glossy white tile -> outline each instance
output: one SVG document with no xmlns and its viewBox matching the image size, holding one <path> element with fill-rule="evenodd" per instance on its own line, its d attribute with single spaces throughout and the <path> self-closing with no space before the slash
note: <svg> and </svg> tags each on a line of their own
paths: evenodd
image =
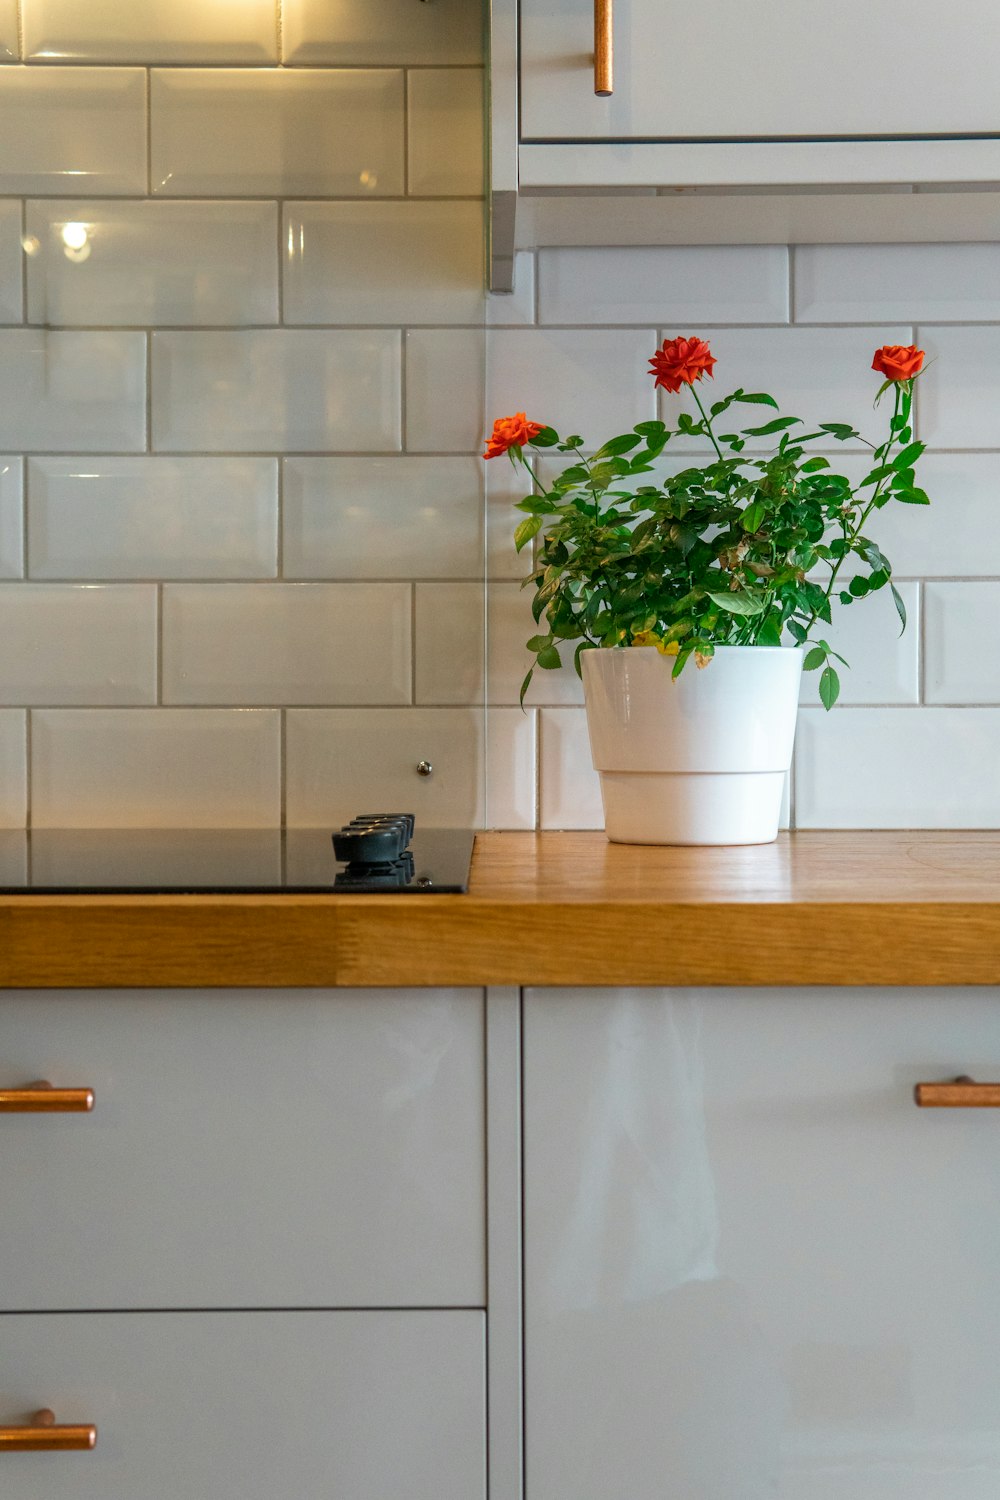
<svg viewBox="0 0 1000 1500">
<path fill-rule="evenodd" d="M 992 539 L 1000 526 L 1000 453 L 926 453 L 920 460 L 918 480 L 932 501 L 928 507 L 891 503 L 879 512 L 870 529 L 898 575 L 920 577 L 980 576 L 996 571 L 989 544 L 984 549 L 984 539 Z"/>
<path fill-rule="evenodd" d="M 920 328 L 919 344 L 927 353 L 927 365 L 917 384 L 917 431 L 922 440 L 933 446 L 943 448 L 1000 448 L 1000 326 L 984 327 Z"/>
<path fill-rule="evenodd" d="M 280 822 L 280 714 L 273 710 L 155 709 L 36 710 L 32 716 L 31 771 L 33 824 L 46 827 L 262 827 Z"/>
<path fill-rule="evenodd" d="M 20 578 L 23 573 L 23 465 L 21 458 L 0 454 L 0 579 Z"/>
<path fill-rule="evenodd" d="M 120 458 L 39 458 L 28 461 L 29 574 L 32 578 L 125 579 L 274 577 L 277 565 L 278 461 L 271 458 L 176 458 L 140 455 Z M 3 475 L 0 467 L 0 515 Z"/>
<path fill-rule="evenodd" d="M 517 251 L 514 258 L 514 290 L 512 294 L 491 293 L 487 294 L 486 321 L 488 327 L 520 327 L 533 325 L 536 320 L 536 255 L 530 251 Z"/>
<path fill-rule="evenodd" d="M 22 267 L 24 256 L 22 248 L 21 204 L 14 200 L 0 200 L 0 324 L 19 323 L 23 322 L 22 281 Z"/>
<path fill-rule="evenodd" d="M 683 246 L 632 248 L 562 247 L 539 251 L 539 322 L 553 324 L 676 325 L 678 329 L 705 323 L 788 323 L 788 249 L 780 246 Z"/>
<path fill-rule="evenodd" d="M 485 826 L 502 829 L 533 829 L 537 823 L 536 801 L 537 759 L 537 716 L 534 710 L 523 712 L 519 709 L 487 708 L 486 713 L 486 744 L 485 785 L 486 793 Z"/>
<path fill-rule="evenodd" d="M 201 584 L 167 584 L 163 591 L 163 695 L 165 703 L 218 705 L 353 704 L 408 704 L 411 696 L 411 602 L 409 585 L 401 583 L 273 584 Z"/>
<path fill-rule="evenodd" d="M 529 479 L 526 485 L 524 472 L 513 467 L 509 461 L 484 460 L 486 496 L 487 556 L 487 576 L 492 579 L 520 579 L 530 573 L 533 563 L 532 546 L 526 546 L 520 553 L 516 552 L 513 539 L 514 531 L 523 514 L 514 509 L 515 503 L 533 490 Z"/>
<path fill-rule="evenodd" d="M 157 333 L 153 336 L 152 385 L 153 447 L 161 451 L 392 451 L 400 446 L 400 334 L 394 330 L 276 330 Z"/>
<path fill-rule="evenodd" d="M 0 449 L 61 452 L 140 451 L 145 445 L 145 335 L 137 332 L 64 332 L 35 329 L 0 329 Z"/>
<path fill-rule="evenodd" d="M 532 590 L 522 590 L 518 583 L 492 583 L 489 588 L 488 625 L 488 700 L 493 703 L 517 705 L 524 676 L 534 664 L 534 656 L 526 650 L 525 641 L 547 627 L 534 625 L 531 610 Z M 572 665 L 576 642 L 568 642 L 560 648 L 564 666 L 558 670 L 535 669 L 525 700 L 525 704 L 542 705 L 583 704 L 583 686 Z"/>
<path fill-rule="evenodd" d="M 74 68 L 34 66 L 0 68 L 0 137 L 3 141 L 3 186 L 6 194 L 51 194 L 78 197 L 83 189 L 95 194 L 144 194 L 147 189 L 146 117 L 146 73 L 141 69 Z"/>
<path fill-rule="evenodd" d="M 849 669 L 835 663 L 841 682 L 840 702 L 845 705 L 917 704 L 920 697 L 920 592 L 918 583 L 901 581 L 896 584 L 907 614 L 907 626 L 901 634 L 901 623 L 888 587 L 846 607 L 834 601 L 832 626 L 818 628 L 813 634 L 825 640 L 851 664 Z M 818 669 L 803 673 L 800 702 L 810 705 L 818 704 Z"/>
<path fill-rule="evenodd" d="M 0 0 L 0 64 L 15 62 L 19 59 L 20 53 L 18 30 L 18 0 Z"/>
<path fill-rule="evenodd" d="M 28 775 L 27 774 L 26 714 L 23 710 L 0 710 L 0 828 L 21 828 L 26 824 Z"/>
<path fill-rule="evenodd" d="M 547 708 L 539 711 L 540 757 L 540 784 L 539 789 L 540 827 L 544 829 L 590 829 L 604 827 L 599 778 L 592 764 L 585 711 L 578 708 Z"/>
<path fill-rule="evenodd" d="M 382 69 L 352 69 L 302 72 L 244 69 L 154 70 L 151 85 L 151 178 L 153 191 L 167 196 L 242 195 L 369 197 L 403 192 L 404 101 L 402 72 Z"/>
<path fill-rule="evenodd" d="M 415 813 L 419 826 L 482 826 L 484 811 L 484 753 L 482 708 L 455 708 L 288 710 L 286 734 L 287 823 L 295 827 L 329 822 L 334 826 L 366 808 L 402 808 Z M 422 760 L 434 767 L 431 776 L 419 776 L 416 767 Z"/>
<path fill-rule="evenodd" d="M 850 423 L 865 437 L 876 443 L 884 439 L 891 413 L 884 406 L 873 412 L 872 403 L 881 379 L 870 369 L 875 350 L 885 344 L 909 344 L 914 336 L 911 326 L 881 325 L 876 328 L 701 329 L 700 334 L 707 339 L 717 362 L 712 380 L 702 381 L 699 394 L 713 402 L 739 387 L 749 391 L 770 393 L 778 402 L 782 415 L 799 416 L 804 423 L 835 422 Z M 727 412 L 728 431 L 762 425 L 771 414 L 758 407 L 748 406 Z M 662 395 L 664 419 L 674 424 L 680 408 L 697 414 L 688 390 L 677 396 Z M 773 448 L 776 438 L 749 439 L 748 449 Z M 685 439 L 676 446 L 692 447 Z"/>
<path fill-rule="evenodd" d="M 406 449 L 411 452 L 435 452 L 452 453 L 478 451 L 483 440 L 483 389 L 484 335 L 481 329 L 416 329 L 406 331 L 405 342 L 406 413 Z"/>
<path fill-rule="evenodd" d="M 795 248 L 795 320 L 802 323 L 877 322 L 884 320 L 919 321 L 1000 320 L 1000 259 L 994 244 L 901 244 L 871 245 L 799 246 Z"/>
<path fill-rule="evenodd" d="M 487 413 L 490 429 L 495 418 L 524 410 L 530 419 L 553 425 L 563 437 L 579 433 L 592 448 L 641 421 L 656 417 L 656 404 L 652 379 L 647 375 L 648 361 L 656 347 L 656 332 L 651 328 L 636 330 L 495 329 L 488 334 Z"/>
<path fill-rule="evenodd" d="M 468 0 L 437 0 L 416 10 L 405 0 L 381 0 L 377 6 L 363 0 L 283 0 L 283 45 L 285 62 L 300 64 L 333 63 L 347 64 L 396 63 L 474 63 L 482 60 L 484 19 L 479 5 Z"/>
<path fill-rule="evenodd" d="M 1000 710 L 987 708 L 928 708 L 836 708 L 828 715 L 821 709 L 801 709 L 795 751 L 795 819 L 799 828 L 1000 828 L 1000 784 L 994 770 L 1000 758 Z"/>
<path fill-rule="evenodd" d="M 423 68 L 408 75 L 408 191 L 416 196 L 481 195 L 484 189 L 484 95 L 482 70 L 478 68 Z"/>
<path fill-rule="evenodd" d="M 966 705 L 1000 703 L 1000 581 L 994 582 L 932 582 L 925 585 L 926 627 L 925 699 L 928 703 Z"/>
<path fill-rule="evenodd" d="M 153 704 L 156 698 L 156 589 L 151 585 L 125 584 L 105 587 L 81 584 L 10 583 L 0 586 L 0 638 L 5 642 L 0 658 L 0 703 L 15 706 L 58 705 Z"/>
<path fill-rule="evenodd" d="M 482 324 L 484 313 L 482 204 L 474 201 L 423 201 L 410 199 L 387 202 L 296 203 L 286 207 L 284 225 L 284 318 L 287 323 L 369 324 Z"/>
<path fill-rule="evenodd" d="M 27 207 L 27 235 L 37 247 L 28 259 L 28 317 L 32 323 L 102 325 L 274 324 L 278 318 L 277 207 L 273 204 L 251 202 L 85 201 L 30 201 Z"/>
<path fill-rule="evenodd" d="M 469 457 L 400 457 L 290 458 L 284 461 L 283 510 L 283 571 L 288 578 L 471 578 L 481 575 L 483 552 L 482 461 Z"/>
<path fill-rule="evenodd" d="M 415 701 L 422 705 L 477 704 L 483 702 L 484 660 L 484 595 L 482 582 L 418 583 L 415 589 Z"/>
<path fill-rule="evenodd" d="M 159 0 L 143 0 L 139 3 L 90 3 L 82 6 L 78 0 L 21 0 L 26 58 L 41 61 L 125 63 L 257 63 L 277 60 L 277 19 L 274 0 Z"/>
</svg>

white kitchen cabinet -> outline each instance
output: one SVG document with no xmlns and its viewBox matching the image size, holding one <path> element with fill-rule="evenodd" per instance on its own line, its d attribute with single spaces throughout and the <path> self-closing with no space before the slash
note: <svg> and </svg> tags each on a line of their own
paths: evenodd
<svg viewBox="0 0 1000 1500">
<path fill-rule="evenodd" d="M 0 1491 L 6 1500 L 330 1500 L 480 1500 L 485 1496 L 484 1321 L 481 1312 L 306 1312 L 146 1313 L 0 1316 L 0 1427 L 23 1426 L 41 1404 L 54 1410 L 57 1422 L 94 1424 L 99 1434 L 93 1452 L 0 1452 Z"/>
<path fill-rule="evenodd" d="M 39 1078 L 59 1087 L 90 1087 L 97 1101 L 91 1114 L 0 1114 L 0 1308 L 17 1310 L 303 1307 L 482 1307 L 484 1303 L 484 1027 L 482 990 L 345 991 L 0 992 L 0 1088 L 19 1089 Z"/>
<path fill-rule="evenodd" d="M 949 1500 L 994 1500 L 1000 1486 L 1000 1401 L 995 1373 L 1000 1321 L 1000 1110 L 916 1108 L 913 1085 L 968 1074 L 985 1081 L 1000 1079 L 1000 1006 L 991 990 L 527 991 L 524 1014 L 526 1500 L 909 1500 L 921 1493 Z"/>
</svg>

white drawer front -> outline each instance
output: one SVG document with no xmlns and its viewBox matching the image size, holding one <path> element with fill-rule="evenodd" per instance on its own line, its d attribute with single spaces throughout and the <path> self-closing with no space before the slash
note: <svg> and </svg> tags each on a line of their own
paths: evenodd
<svg viewBox="0 0 1000 1500">
<path fill-rule="evenodd" d="M 484 1270 L 483 1004 L 481 991 L 0 993 L 0 1088 L 19 1088 L 40 1077 L 59 1087 L 89 1086 L 97 1098 L 92 1114 L 0 1114 L 0 1308 L 19 1310 L 322 1306 L 483 1306 Z"/>
<path fill-rule="evenodd" d="M 42 1400 L 60 1423 L 93 1423 L 99 1431 L 93 1452 L 0 1454 L 0 1491 L 6 1500 L 274 1500 L 479 1500 L 484 1496 L 484 1327 L 479 1312 L 339 1312 L 112 1314 L 0 1316 L 0 1426 L 21 1425 Z"/>
</svg>

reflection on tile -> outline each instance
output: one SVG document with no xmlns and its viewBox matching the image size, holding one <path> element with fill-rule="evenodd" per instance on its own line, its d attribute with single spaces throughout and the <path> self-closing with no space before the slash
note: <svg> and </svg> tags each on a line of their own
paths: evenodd
<svg viewBox="0 0 1000 1500">
<path fill-rule="evenodd" d="M 158 332 L 153 337 L 153 447 L 161 451 L 269 451 L 392 450 L 399 447 L 400 407 L 400 337 L 395 330 L 273 330 L 176 333 Z"/>
<path fill-rule="evenodd" d="M 35 329 L 0 330 L 0 448 L 64 452 L 137 451 L 145 446 L 145 335 L 137 332 L 58 332 Z"/>
<path fill-rule="evenodd" d="M 484 594 L 482 582 L 416 584 L 415 592 L 415 697 L 418 704 L 439 705 L 478 703 L 483 701 L 484 655 Z"/>
<path fill-rule="evenodd" d="M 641 324 L 685 328 L 703 323 L 788 323 L 788 250 L 782 246 L 737 246 L 733 245 L 626 248 L 548 248 L 539 252 L 539 320 L 544 323 Z"/>
<path fill-rule="evenodd" d="M 426 202 L 408 200 L 388 202 L 311 203 L 290 205 L 285 212 L 285 321 L 289 323 L 388 324 L 482 323 L 484 310 L 482 205 L 477 202 Z"/>
<path fill-rule="evenodd" d="M 22 264 L 23 260 L 21 224 L 21 205 L 15 200 L 0 200 L 0 323 L 19 323 L 23 321 L 22 294 Z"/>
<path fill-rule="evenodd" d="M 968 705 L 1000 703 L 1000 654 L 997 649 L 1000 582 L 930 583 L 926 585 L 926 699 L 927 703 Z"/>
<path fill-rule="evenodd" d="M 907 627 L 901 634 L 900 621 L 888 587 L 847 607 L 833 603 L 833 624 L 818 631 L 850 664 L 850 669 L 837 667 L 841 683 L 840 703 L 844 705 L 915 704 L 919 701 L 919 665 L 921 630 L 919 584 L 900 580 L 896 585 L 907 613 Z M 803 673 L 800 702 L 814 706 L 818 701 L 819 670 Z"/>
<path fill-rule="evenodd" d="M 292 578 L 394 578 L 475 577 L 481 572 L 483 513 L 481 461 L 468 457 L 292 458 L 285 460 L 283 495 L 283 575 Z"/>
<path fill-rule="evenodd" d="M 28 203 L 27 233 L 39 246 L 28 259 L 28 316 L 33 323 L 102 325 L 245 324 L 277 322 L 278 311 L 277 211 L 275 204 L 92 200 Z"/>
<path fill-rule="evenodd" d="M 152 191 L 172 196 L 218 194 L 367 197 L 403 192 L 403 74 L 392 70 L 364 69 L 293 73 L 280 70 L 154 70 L 151 87 Z"/>
<path fill-rule="evenodd" d="M 32 716 L 32 824 L 41 827 L 261 827 L 280 821 L 280 714 L 273 710 L 154 709 L 36 710 Z"/>
<path fill-rule="evenodd" d="M 0 709 L 0 828 L 16 829 L 25 826 L 27 810 L 27 785 L 26 712 L 16 709 Z M 5 869 L 15 860 L 15 853 L 8 848 L 3 854 Z"/>
<path fill-rule="evenodd" d="M 120 585 L 108 586 L 17 583 L 0 586 L 0 638 L 5 644 L 0 656 L 0 703 L 15 705 L 150 704 L 156 699 L 156 589 L 151 585 Z"/>
<path fill-rule="evenodd" d="M 20 458 L 0 454 L 0 579 L 20 578 L 23 572 L 23 466 Z"/>
<path fill-rule="evenodd" d="M 519 709 L 489 708 L 486 712 L 486 827 L 505 829 L 533 829 L 536 825 L 537 716 L 534 711 L 523 712 Z"/>
<path fill-rule="evenodd" d="M 996 321 L 1000 316 L 1000 264 L 994 244 L 917 244 L 853 245 L 799 246 L 795 248 L 795 317 L 797 322 L 877 322 L 884 319 L 909 321 Z"/>
<path fill-rule="evenodd" d="M 131 458 L 39 458 L 29 462 L 29 575 L 34 578 L 230 578 L 275 576 L 277 561 L 277 461 L 269 458 L 172 458 L 143 456 Z M 3 463 L 0 459 L 0 536 L 3 512 Z"/>
<path fill-rule="evenodd" d="M 7 827 L 0 821 L 0 885 L 17 889 L 24 889 L 28 884 L 28 835 L 26 829 Z M 2 729 L 0 729 L 0 741 L 2 741 Z M 0 809 L 0 820 L 4 816 Z"/>
<path fill-rule="evenodd" d="M 514 290 L 512 294 L 492 293 L 487 295 L 486 318 L 487 326 L 531 326 L 535 321 L 536 295 L 535 254 L 530 251 L 517 251 L 514 258 Z"/>
<path fill-rule="evenodd" d="M 406 446 L 410 452 L 465 452 L 477 450 L 483 441 L 483 382 L 484 336 L 482 330 L 417 329 L 407 331 L 405 362 L 407 399 Z"/>
<path fill-rule="evenodd" d="M 166 585 L 163 592 L 163 693 L 165 702 L 195 704 L 392 704 L 409 702 L 411 678 L 410 647 L 411 602 L 409 585 L 400 583 Z"/>
<path fill-rule="evenodd" d="M 22 0 L 25 55 L 32 60 L 155 63 L 265 62 L 277 60 L 277 30 L 274 0 L 169 0 L 143 0 L 139 3 L 81 5 L 78 0 Z"/>
<path fill-rule="evenodd" d="M 480 68 L 427 68 L 410 73 L 408 83 L 408 184 L 410 194 L 438 196 L 482 194 L 484 185 L 484 117 L 483 74 Z"/>
<path fill-rule="evenodd" d="M 917 385 L 917 431 L 922 440 L 934 446 L 946 448 L 991 448 L 1000 445 L 1000 326 L 982 327 L 929 328 L 920 330 L 920 345 L 928 355 L 927 366 Z"/>
<path fill-rule="evenodd" d="M 598 774 L 593 768 L 584 709 L 544 709 L 540 711 L 540 827 L 544 829 L 591 829 L 603 827 L 603 812 Z"/>
<path fill-rule="evenodd" d="M 473 63 L 481 61 L 483 46 L 483 19 L 480 5 L 466 0 L 439 0 L 416 9 L 405 0 L 382 0 L 375 6 L 368 0 L 339 0 L 335 6 L 328 0 L 283 0 L 283 46 L 285 62 L 357 64 L 386 63 Z"/>
<path fill-rule="evenodd" d="M 0 0 L 0 64 L 18 61 L 19 56 L 17 0 Z"/>
<path fill-rule="evenodd" d="M 635 423 L 656 417 L 656 407 L 653 383 L 647 372 L 649 359 L 656 346 L 656 332 L 653 328 L 636 330 L 491 329 L 488 340 L 487 411 L 489 419 L 524 410 L 530 419 L 551 424 L 564 436 L 579 433 L 592 448 L 616 434 L 628 431 Z"/>
<path fill-rule="evenodd" d="M 3 180 L 5 193 L 79 196 L 84 188 L 94 194 L 145 194 L 147 179 L 146 144 L 146 73 L 141 69 L 34 67 L 0 69 L 0 139 L 3 143 Z"/>
</svg>

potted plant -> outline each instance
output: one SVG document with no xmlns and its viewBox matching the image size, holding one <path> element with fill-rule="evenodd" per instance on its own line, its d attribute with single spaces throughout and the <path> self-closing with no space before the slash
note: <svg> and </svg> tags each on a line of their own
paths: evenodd
<svg viewBox="0 0 1000 1500">
<path fill-rule="evenodd" d="M 819 698 L 828 710 L 838 699 L 841 658 L 823 635 L 835 600 L 847 607 L 888 586 L 905 630 L 905 608 L 891 578 L 891 564 L 869 533 L 869 522 L 887 503 L 928 504 L 913 469 L 925 446 L 914 439 L 911 422 L 912 392 L 925 355 L 913 346 L 885 346 L 876 352 L 871 368 L 884 376 L 875 403 L 891 390 L 893 405 L 887 437 L 874 445 L 847 423 L 820 423 L 811 431 L 796 416 L 782 416 L 772 395 L 739 389 L 705 407 L 698 389 L 717 364 L 706 342 L 695 337 L 666 340 L 650 362 L 655 385 L 673 393 L 689 389 L 696 411 L 681 411 L 673 430 L 661 421 L 645 421 L 588 454 L 582 436 L 566 437 L 521 413 L 497 420 L 484 457 L 507 456 L 529 473 L 534 490 L 517 503 L 524 515 L 514 535 L 518 551 L 538 538 L 535 565 L 524 585 L 534 587 L 532 610 L 538 631 L 526 643 L 536 659 L 522 685 L 521 701 L 536 668 L 557 669 L 567 644 L 583 682 L 594 764 L 600 774 L 607 832 L 613 842 L 735 844 L 771 841 L 776 837 L 784 775 L 790 766 L 801 671 L 818 672 Z M 871 469 L 854 485 L 815 447 L 859 441 L 871 449 Z M 707 461 L 664 463 L 665 450 L 676 437 L 698 440 L 713 453 Z M 548 484 L 527 451 L 566 454 L 569 464 Z M 740 407 L 768 407 L 779 413 L 756 425 L 737 426 Z M 747 440 L 773 439 L 762 451 Z"/>
</svg>

